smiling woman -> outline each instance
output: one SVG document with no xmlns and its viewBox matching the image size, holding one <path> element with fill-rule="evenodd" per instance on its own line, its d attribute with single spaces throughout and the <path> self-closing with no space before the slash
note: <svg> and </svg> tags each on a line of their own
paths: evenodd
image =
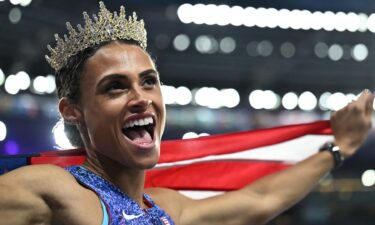
<svg viewBox="0 0 375 225">
<path fill-rule="evenodd" d="M 159 188 L 145 189 L 145 171 L 155 166 L 159 159 L 161 137 L 164 131 L 166 113 L 161 90 L 158 71 L 146 50 L 147 40 L 143 21 L 138 21 L 136 14 L 126 19 L 124 6 L 120 8 L 120 14 L 109 12 L 101 1 L 99 14 L 92 19 L 84 12 L 85 27 L 78 26 L 78 32 L 68 23 L 69 35 L 62 39 L 56 36 L 57 44 L 55 48 L 48 47 L 51 53 L 47 60 L 56 72 L 56 84 L 59 100 L 59 110 L 66 127 L 66 131 L 71 142 L 77 147 L 84 148 L 87 154 L 86 160 L 82 165 L 69 167 L 64 169 L 50 165 L 29 166 L 14 170 L 0 177 L 0 224 L 59 224 L 79 225 L 88 224 L 178 225 L 257 224 L 264 224 L 297 202 L 311 190 L 323 176 L 342 163 L 342 160 L 354 154 L 366 138 L 371 126 L 371 120 L 373 97 L 369 91 L 364 91 L 359 99 L 343 109 L 332 114 L 331 125 L 335 137 L 334 141 L 309 158 L 281 172 L 263 178 L 238 190 L 203 200 L 192 200 L 173 190 Z"/>
<path fill-rule="evenodd" d="M 97 50 L 103 46 L 107 45 L 110 41 L 107 41 L 93 46 L 85 49 L 81 51 L 67 59 L 66 65 L 56 72 L 56 83 L 58 96 L 60 99 L 65 97 L 69 102 L 73 103 L 77 103 L 81 95 L 80 87 L 79 84 L 82 78 L 82 73 L 84 69 L 84 62 L 89 58 L 95 54 Z M 76 147 L 83 148 L 84 144 L 78 131 L 75 125 L 64 121 L 64 125 L 66 134 L 72 145 Z M 120 40 L 116 41 L 119 42 L 130 45 L 136 45 L 137 43 L 133 40 Z M 107 88 L 116 88 L 115 86 L 120 84 L 111 83 L 112 86 Z M 113 78 L 113 76 L 109 76 L 105 79 Z M 121 78 L 120 74 L 117 78 Z"/>
<path fill-rule="evenodd" d="M 87 59 L 83 67 L 80 89 L 80 98 L 77 103 L 71 104 L 64 96 L 60 101 L 60 110 L 65 120 L 77 126 L 89 155 L 102 154 L 118 162 L 131 167 L 139 167 L 139 169 L 151 168 L 156 164 L 159 157 L 159 147 L 165 119 L 165 109 L 162 99 L 159 79 L 154 65 L 148 54 L 140 47 L 115 41 L 103 46 L 96 51 L 94 55 Z M 152 119 L 153 125 L 145 127 L 137 122 Z M 137 123 L 137 127 L 124 129 L 128 122 Z M 90 156 L 87 162 L 92 162 Z"/>
</svg>

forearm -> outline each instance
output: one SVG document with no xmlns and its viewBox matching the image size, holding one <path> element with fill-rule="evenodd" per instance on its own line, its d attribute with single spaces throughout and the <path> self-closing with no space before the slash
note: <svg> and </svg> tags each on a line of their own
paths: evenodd
<svg viewBox="0 0 375 225">
<path fill-rule="evenodd" d="M 263 178 L 241 190 L 245 192 L 248 191 L 255 193 L 262 199 L 262 205 L 264 205 L 265 214 L 264 216 L 267 221 L 271 219 L 290 207 L 307 195 L 316 185 L 320 179 L 326 175 L 334 166 L 334 162 L 332 156 L 329 152 L 320 152 L 297 164 L 284 171 Z"/>
</svg>

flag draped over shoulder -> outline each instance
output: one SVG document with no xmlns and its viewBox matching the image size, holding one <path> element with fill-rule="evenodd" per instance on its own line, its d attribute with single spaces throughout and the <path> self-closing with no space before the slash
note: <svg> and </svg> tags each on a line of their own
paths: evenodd
<svg viewBox="0 0 375 225">
<path fill-rule="evenodd" d="M 201 190 L 226 191 L 240 188 L 264 176 L 283 170 L 317 152 L 320 146 L 333 139 L 329 121 L 320 121 L 312 123 L 284 126 L 272 128 L 204 137 L 193 139 L 163 141 L 161 145 L 161 155 L 160 160 L 156 167 L 147 171 L 145 187 L 164 187 L 181 190 Z M 46 152 L 31 156 L 16 156 L 0 158 L 0 169 L 9 170 L 26 164 L 56 164 L 62 167 L 81 164 L 85 159 L 85 150 L 69 150 L 67 151 L 56 151 Z M 12 160 L 18 159 L 17 164 L 12 165 Z"/>
</svg>

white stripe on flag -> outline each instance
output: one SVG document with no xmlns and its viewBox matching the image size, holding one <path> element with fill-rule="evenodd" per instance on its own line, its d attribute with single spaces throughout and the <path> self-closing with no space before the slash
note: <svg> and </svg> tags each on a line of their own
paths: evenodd
<svg viewBox="0 0 375 225">
<path fill-rule="evenodd" d="M 191 160 L 187 160 L 174 162 L 170 163 L 162 163 L 157 165 L 156 167 L 159 168 L 169 167 L 179 165 L 185 165 L 195 163 L 208 161 L 223 160 L 250 160 L 273 161 L 280 161 L 286 163 L 295 163 L 303 160 L 317 152 L 322 145 L 327 142 L 333 140 L 333 135 L 306 135 L 294 139 L 277 144 L 251 149 L 245 149 L 239 152 L 228 154 L 209 156 Z"/>
<path fill-rule="evenodd" d="M 184 191 L 186 190 L 182 191 L 180 190 L 179 192 L 184 195 L 193 199 L 202 199 L 212 197 L 222 194 L 226 192 L 216 191 Z"/>
</svg>

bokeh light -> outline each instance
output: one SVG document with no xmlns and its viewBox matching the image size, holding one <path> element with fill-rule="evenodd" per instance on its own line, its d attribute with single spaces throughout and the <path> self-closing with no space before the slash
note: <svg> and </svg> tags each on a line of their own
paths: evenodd
<svg viewBox="0 0 375 225">
<path fill-rule="evenodd" d="M 4 84 L 5 80 L 5 75 L 1 69 L 0 70 L 0 86 Z"/>
<path fill-rule="evenodd" d="M 4 146 L 5 152 L 8 155 L 14 155 L 18 154 L 20 150 L 19 146 L 16 141 L 11 140 L 7 140 L 9 141 L 6 141 Z"/>
<path fill-rule="evenodd" d="M 285 109 L 290 110 L 291 110 L 295 109 L 298 105 L 298 98 L 297 94 L 293 92 L 289 92 L 284 95 L 282 99 L 282 105 Z"/>
<path fill-rule="evenodd" d="M 367 170 L 362 174 L 361 179 L 363 185 L 367 187 L 369 187 L 375 185 L 375 170 L 374 170 L 370 169 L 372 170 Z"/>
<path fill-rule="evenodd" d="M 7 133 L 7 128 L 4 122 L 0 121 L 0 141 L 4 141 L 6 139 Z"/>
<path fill-rule="evenodd" d="M 64 125 L 62 122 L 58 122 L 54 128 L 53 129 L 53 134 L 55 142 L 58 148 L 63 149 L 73 149 L 74 147 L 70 142 L 65 133 L 64 129 Z"/>
<path fill-rule="evenodd" d="M 301 109 L 305 111 L 310 111 L 315 109 L 317 105 L 317 99 L 314 94 L 308 91 L 304 92 L 299 96 L 298 104 L 300 108 Z"/>
<path fill-rule="evenodd" d="M 173 44 L 174 48 L 178 51 L 184 51 L 188 48 L 190 44 L 190 40 L 189 37 L 185 34 L 180 34 L 176 36 L 173 42 Z"/>
</svg>

